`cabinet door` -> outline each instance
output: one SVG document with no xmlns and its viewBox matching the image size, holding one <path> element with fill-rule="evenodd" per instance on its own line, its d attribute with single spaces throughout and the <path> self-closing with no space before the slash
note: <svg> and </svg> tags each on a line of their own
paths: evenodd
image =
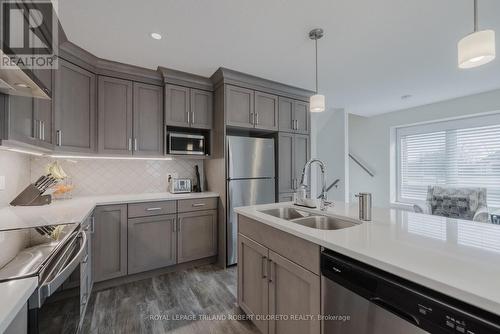
<svg viewBox="0 0 500 334">
<path fill-rule="evenodd" d="M 176 219 L 176 215 L 160 215 L 160 216 L 137 218 L 128 220 L 128 274 L 132 274 L 176 264 L 176 234 L 175 230 Z"/>
<path fill-rule="evenodd" d="M 133 87 L 131 81 L 107 77 L 103 76 L 99 76 L 98 87 L 98 147 L 99 153 L 114 154 L 124 154 L 128 155 L 132 154 L 133 145 L 132 143 L 133 139 L 132 132 Z"/>
<path fill-rule="evenodd" d="M 289 133 L 281 133 L 280 131 L 278 141 L 278 154 L 279 158 L 278 165 L 278 187 L 280 193 L 290 193 L 295 190 L 295 186 L 294 151 L 294 135 Z"/>
<path fill-rule="evenodd" d="M 279 194 L 279 202 L 292 202 L 294 199 L 294 193 L 281 193 L 283 194 Z"/>
<path fill-rule="evenodd" d="M 308 134 L 310 131 L 310 120 L 309 103 L 304 102 L 300 101 L 294 101 L 294 105 L 295 133 Z"/>
<path fill-rule="evenodd" d="M 48 144 L 50 148 L 53 143 L 53 138 L 52 134 L 53 126 L 53 105 L 52 100 L 35 98 L 33 101 L 34 114 L 34 118 L 37 123 L 38 127 L 38 137 L 42 146 L 47 146 L 43 144 Z M 54 71 L 46 69 L 39 69 L 34 71 L 34 73 L 42 82 L 48 89 L 52 90 L 53 82 L 53 77 Z"/>
<path fill-rule="evenodd" d="M 189 88 L 173 85 L 165 85 L 165 124 L 168 125 L 173 126 L 190 127 L 190 92 Z"/>
<path fill-rule="evenodd" d="M 190 96 L 191 100 L 190 103 L 191 117 L 190 119 L 191 123 L 191 127 L 203 129 L 212 129 L 213 109 L 213 93 L 206 91 L 194 89 L 190 89 Z"/>
<path fill-rule="evenodd" d="M 238 304 L 245 313 L 250 316 L 255 316 L 259 315 L 264 316 L 268 315 L 269 307 L 268 300 L 269 302 L 268 265 L 268 249 L 260 244 L 249 239 L 238 233 Z M 264 318 L 261 320 L 252 320 L 262 334 L 268 334 L 268 320 Z"/>
<path fill-rule="evenodd" d="M 269 250 L 269 259 L 271 260 L 269 284 L 269 315 L 303 316 L 304 319 L 310 314 L 317 319 L 310 320 L 275 320 L 271 319 L 269 322 L 269 333 L 276 334 L 304 334 L 302 333 L 316 334 L 320 334 L 320 321 L 316 318 L 320 313 L 320 277 L 304 268 L 277 254 Z"/>
<path fill-rule="evenodd" d="M 310 158 L 310 149 L 309 136 L 305 135 L 294 135 L 294 139 L 293 150 L 294 151 L 293 156 L 294 176 L 296 180 L 296 187 L 300 181 L 303 169 L 306 163 Z"/>
<path fill-rule="evenodd" d="M 255 128 L 267 130 L 278 130 L 278 96 L 260 92 L 257 91 L 254 93 L 255 97 Z"/>
<path fill-rule="evenodd" d="M 226 109 L 227 125 L 232 126 L 250 128 L 254 128 L 254 91 L 249 89 L 228 85 L 225 87 L 226 103 Z"/>
<path fill-rule="evenodd" d="M 134 100 L 133 119 L 134 155 L 163 155 L 163 87 L 139 83 L 133 83 Z"/>
<path fill-rule="evenodd" d="M 95 211 L 94 235 L 93 242 L 92 259 L 94 271 L 94 282 L 104 281 L 105 280 L 127 275 L 127 205 L 112 205 L 108 206 L 98 206 Z"/>
<path fill-rule="evenodd" d="M 180 263 L 217 255 L 217 210 L 210 210 L 208 211 L 201 211 L 178 214 L 178 243 L 177 262 Z"/>
<path fill-rule="evenodd" d="M 279 131 L 292 132 L 294 131 L 294 101 L 290 99 L 279 97 Z"/>
<path fill-rule="evenodd" d="M 35 121 L 33 111 L 33 98 L 20 96 L 11 95 L 6 97 L 8 117 L 8 139 L 22 142 L 30 144 L 36 144 L 38 137 L 38 123 Z"/>
<path fill-rule="evenodd" d="M 56 70 L 54 112 L 55 122 L 54 140 L 59 150 L 78 152 L 95 152 L 96 118 L 96 80 L 94 74 L 68 62 L 59 58 L 59 68 Z"/>
</svg>

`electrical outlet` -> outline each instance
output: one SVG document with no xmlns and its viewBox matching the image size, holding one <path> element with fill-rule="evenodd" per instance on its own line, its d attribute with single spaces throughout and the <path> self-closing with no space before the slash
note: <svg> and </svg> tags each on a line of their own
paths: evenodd
<svg viewBox="0 0 500 334">
<path fill-rule="evenodd" d="M 1 191 L 5 190 L 6 187 L 5 182 L 5 176 L 0 176 L 0 191 Z"/>
</svg>

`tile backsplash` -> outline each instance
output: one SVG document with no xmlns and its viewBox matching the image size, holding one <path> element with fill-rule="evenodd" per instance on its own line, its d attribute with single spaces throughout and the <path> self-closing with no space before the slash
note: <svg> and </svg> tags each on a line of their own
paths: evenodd
<svg viewBox="0 0 500 334">
<path fill-rule="evenodd" d="M 59 159 L 61 166 L 71 179 L 74 185 L 73 196 L 79 196 L 113 194 L 167 192 L 167 174 L 177 174 L 177 177 L 195 179 L 194 165 L 198 165 L 203 183 L 203 160 L 118 160 L 96 159 Z M 46 166 L 57 159 L 44 157 L 31 157 L 31 182 L 35 181 L 40 176 L 46 173 Z"/>
</svg>

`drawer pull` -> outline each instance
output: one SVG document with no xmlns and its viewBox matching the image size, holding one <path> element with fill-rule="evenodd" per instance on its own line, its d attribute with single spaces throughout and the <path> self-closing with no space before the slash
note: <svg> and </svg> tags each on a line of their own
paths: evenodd
<svg viewBox="0 0 500 334">
<path fill-rule="evenodd" d="M 200 207 L 205 206 L 205 203 L 195 203 L 191 205 L 194 207 Z"/>
<path fill-rule="evenodd" d="M 147 208 L 146 211 L 158 211 L 163 209 L 160 207 L 153 207 L 151 208 Z"/>
</svg>

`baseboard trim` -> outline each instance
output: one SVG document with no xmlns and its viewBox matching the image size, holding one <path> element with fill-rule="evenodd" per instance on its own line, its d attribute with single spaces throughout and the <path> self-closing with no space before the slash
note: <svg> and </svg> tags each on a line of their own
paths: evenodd
<svg viewBox="0 0 500 334">
<path fill-rule="evenodd" d="M 209 264 L 213 264 L 217 262 L 217 256 L 214 256 L 201 259 L 183 263 L 171 266 L 153 270 L 134 274 L 116 278 L 104 281 L 94 283 L 92 291 L 99 291 L 111 288 L 117 286 L 141 280 L 150 278 L 164 274 L 187 269 L 200 266 Z"/>
</svg>

